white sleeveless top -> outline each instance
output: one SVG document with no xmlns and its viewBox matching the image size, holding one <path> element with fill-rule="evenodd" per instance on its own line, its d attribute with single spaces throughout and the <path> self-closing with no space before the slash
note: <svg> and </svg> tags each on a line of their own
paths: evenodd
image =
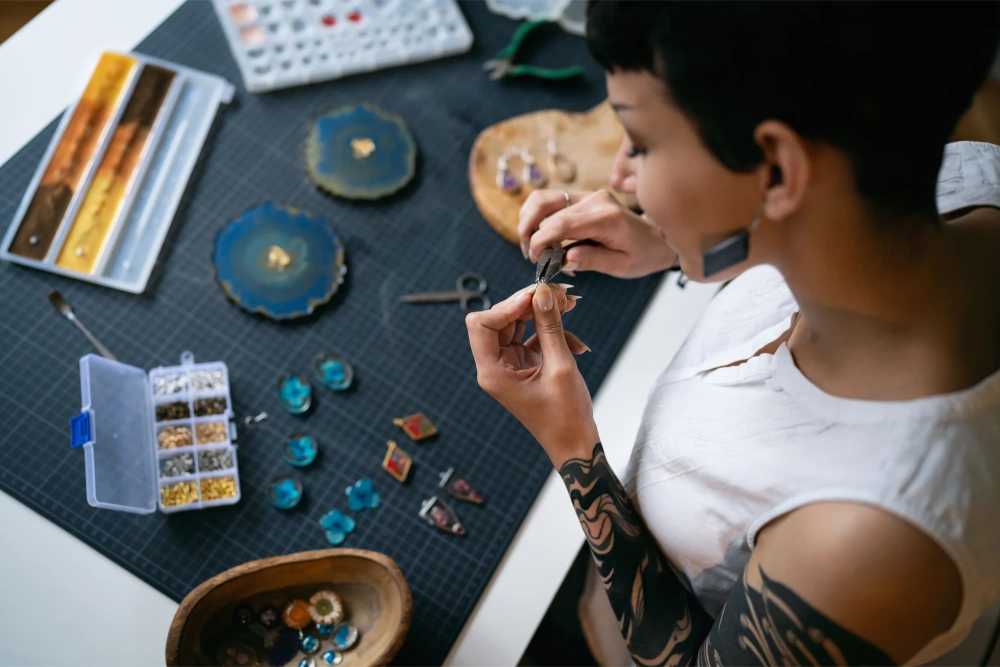
<svg viewBox="0 0 1000 667">
<path fill-rule="evenodd" d="M 960 642 L 976 620 L 1000 595 L 1000 370 L 964 391 L 905 401 L 872 401 L 837 398 L 816 387 L 798 370 L 784 342 L 774 354 L 760 354 L 737 366 L 717 368 L 746 358 L 787 331 L 798 306 L 780 274 L 774 268 L 761 266 L 745 271 L 715 297 L 651 393 L 623 482 L 663 552 L 684 574 L 707 612 L 717 615 L 743 570 L 758 530 L 774 518 L 809 503 L 828 500 L 855 501 L 876 506 L 907 520 L 936 540 L 955 562 L 962 577 L 964 594 L 960 613 L 952 628 L 929 643 L 909 662 L 922 663 L 939 656 Z M 963 142 L 948 145 L 939 181 L 938 202 L 941 214 L 979 203 L 1000 206 L 1000 148 L 990 144 Z"/>
</svg>

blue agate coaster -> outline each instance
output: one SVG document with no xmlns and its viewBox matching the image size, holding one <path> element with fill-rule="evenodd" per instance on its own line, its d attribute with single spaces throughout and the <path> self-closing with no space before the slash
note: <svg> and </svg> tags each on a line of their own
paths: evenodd
<svg viewBox="0 0 1000 667">
<path fill-rule="evenodd" d="M 318 442 L 313 436 L 305 434 L 296 434 L 291 436 L 286 440 L 285 447 L 285 461 L 295 467 L 305 467 L 311 464 L 315 460 L 318 453 Z"/>
<path fill-rule="evenodd" d="M 268 202 L 247 211 L 220 231 L 216 238 L 213 255 L 216 277 L 228 298 L 244 309 L 277 320 L 285 320 L 309 315 L 319 306 L 328 302 L 343 282 L 346 272 L 344 247 L 325 220 L 296 209 Z"/>
<path fill-rule="evenodd" d="M 335 109 L 317 119 L 311 129 L 306 148 L 307 169 L 311 179 L 320 187 L 332 194 L 351 199 L 377 199 L 391 194 L 403 188 L 414 176 L 417 150 L 412 136 L 401 118 L 370 105 L 363 104 Z"/>
<path fill-rule="evenodd" d="M 285 510 L 292 509 L 300 502 L 303 495 L 303 488 L 301 482 L 291 477 L 282 477 L 273 481 L 271 485 L 271 499 L 272 505 L 278 509 Z"/>
</svg>

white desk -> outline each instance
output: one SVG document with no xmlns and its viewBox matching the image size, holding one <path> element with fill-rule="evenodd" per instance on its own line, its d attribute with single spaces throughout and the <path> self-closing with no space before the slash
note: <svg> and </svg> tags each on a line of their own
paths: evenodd
<svg viewBox="0 0 1000 667">
<path fill-rule="evenodd" d="M 0 523 L 2 530 L 0 585 L 6 596 L 0 607 L 0 665 L 162 665 L 165 636 L 177 604 L 100 554 L 1 492 Z M 181 0 L 59 0 L 0 47 L 0 100 L 5 101 L 0 133 L 0 164 L 6 161 L 78 95 L 85 81 L 81 63 L 92 62 L 103 49 L 130 50 L 180 4 Z M 454 665 L 513 665 L 520 658 L 584 539 L 560 480 L 554 475 L 549 478 L 447 660 Z M 627 459 L 647 393 L 659 369 L 666 365 L 716 287 L 693 284 L 679 291 L 672 276 L 658 292 L 595 399 L 595 411 L 609 458 L 619 470 Z M 96 15 L 111 17 L 110 21 L 92 19 Z"/>
</svg>

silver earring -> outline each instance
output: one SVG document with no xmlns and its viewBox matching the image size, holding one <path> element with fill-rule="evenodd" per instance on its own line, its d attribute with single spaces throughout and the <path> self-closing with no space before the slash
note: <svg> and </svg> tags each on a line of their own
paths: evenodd
<svg viewBox="0 0 1000 667">
<path fill-rule="evenodd" d="M 517 194 L 520 190 L 520 183 L 513 174 L 510 168 L 508 154 L 505 152 L 499 156 L 497 163 L 496 183 L 499 188 L 506 193 L 511 194 Z"/>
<path fill-rule="evenodd" d="M 576 165 L 558 151 L 555 138 L 551 136 L 547 141 L 546 145 L 549 158 L 550 167 L 550 171 L 556 175 L 562 183 L 569 183 L 575 180 L 576 176 Z"/>
<path fill-rule="evenodd" d="M 532 154 L 529 151 L 521 149 L 520 154 L 523 165 L 522 180 L 535 188 L 541 188 L 547 183 L 547 179 L 538 166 Z"/>
</svg>

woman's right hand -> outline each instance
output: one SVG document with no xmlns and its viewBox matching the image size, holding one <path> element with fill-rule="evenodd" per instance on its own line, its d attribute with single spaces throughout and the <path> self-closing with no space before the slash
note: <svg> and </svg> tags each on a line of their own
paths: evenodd
<svg viewBox="0 0 1000 667">
<path fill-rule="evenodd" d="M 596 271 L 622 278 L 636 278 L 668 268 L 676 262 L 676 253 L 667 245 L 660 232 L 654 225 L 626 208 L 607 190 L 585 193 L 569 193 L 569 206 L 562 190 L 535 190 L 527 199 L 521 209 L 518 230 L 523 255 L 536 263 L 540 254 L 546 247 L 554 247 L 566 240 L 589 240 L 595 243 L 576 246 L 567 251 L 564 264 L 565 271 Z"/>
</svg>

